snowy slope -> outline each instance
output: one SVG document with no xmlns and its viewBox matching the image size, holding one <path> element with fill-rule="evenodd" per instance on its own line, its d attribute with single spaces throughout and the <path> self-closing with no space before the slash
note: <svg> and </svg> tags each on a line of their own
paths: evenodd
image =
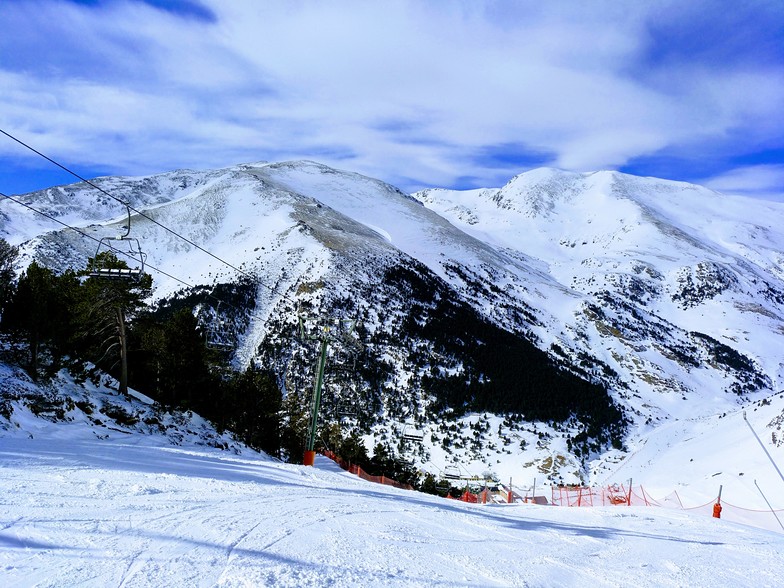
<svg viewBox="0 0 784 588">
<path fill-rule="evenodd" d="M 595 472 L 595 483 L 599 485 L 616 483 L 631 479 L 658 500 L 669 501 L 691 508 L 713 503 L 720 490 L 725 503 L 724 518 L 730 520 L 784 532 L 784 480 L 781 469 L 784 459 L 784 392 L 740 409 L 711 416 L 673 420 L 660 426 L 633 442 L 628 454 L 604 461 Z M 777 510 L 778 521 L 770 511 L 771 507 Z M 700 512 L 707 513 L 709 509 L 702 508 Z"/>
<path fill-rule="evenodd" d="M 50 188 L 22 195 L 14 196 L 17 200 L 41 210 L 67 224 L 79 227 L 94 222 L 103 222 L 115 218 L 125 220 L 127 212 L 123 202 L 128 203 L 132 208 L 141 209 L 178 199 L 198 189 L 226 172 L 222 170 L 203 172 L 180 170 L 175 172 L 141 177 L 104 177 L 90 180 L 99 190 L 83 182 Z M 4 199 L 3 212 L 0 216 L 0 236 L 12 244 L 18 244 L 48 231 L 61 229 L 62 225 L 22 206 Z M 110 194 L 116 198 L 105 195 L 101 190 Z"/>
<path fill-rule="evenodd" d="M 778 351 L 784 343 L 784 232 L 784 208 L 779 204 L 723 195 L 695 185 L 607 172 L 580 174 L 542 168 L 516 176 L 504 188 L 463 191 L 432 189 L 415 194 L 419 200 L 467 232 L 503 251 L 524 254 L 546 263 L 550 276 L 581 295 L 583 303 L 579 308 L 548 305 L 573 338 L 587 339 L 592 350 L 622 375 L 640 400 L 626 399 L 641 413 L 656 420 L 664 414 L 645 407 L 658 406 L 669 413 L 676 397 L 690 396 L 690 412 L 705 415 L 724 411 L 734 400 L 726 396 L 728 372 L 707 370 L 710 359 L 724 344 L 749 359 L 747 366 L 763 376 L 761 390 L 782 390 L 784 364 Z M 757 385 L 746 386 L 740 378 L 739 386 L 751 392 Z"/>
<path fill-rule="evenodd" d="M 341 471 L 321 457 L 314 468 L 286 465 L 247 453 L 239 456 L 205 448 L 168 446 L 154 439 L 120 435 L 101 440 L 77 434 L 64 435 L 53 427 L 32 439 L 0 436 L 0 491 L 0 565 L 4 586 L 322 586 L 621 586 L 778 586 L 784 571 L 784 535 L 685 512 L 652 507 L 565 508 L 528 505 L 471 505 L 369 483 Z"/>
</svg>

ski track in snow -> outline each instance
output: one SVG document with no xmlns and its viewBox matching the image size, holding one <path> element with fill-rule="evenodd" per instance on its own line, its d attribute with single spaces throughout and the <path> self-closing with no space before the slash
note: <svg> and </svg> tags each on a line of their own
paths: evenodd
<svg viewBox="0 0 784 588">
<path fill-rule="evenodd" d="M 0 572 L 4 586 L 497 586 L 616 586 L 623 583 L 639 586 L 777 586 L 784 571 L 784 535 L 660 508 L 629 507 L 563 508 L 528 505 L 472 505 L 368 483 L 339 470 L 333 463 L 319 456 L 315 468 L 281 464 L 251 453 L 239 456 L 206 448 L 173 448 L 148 442 L 136 446 L 124 440 L 54 439 L 40 434 L 35 439 L 0 437 Z"/>
</svg>

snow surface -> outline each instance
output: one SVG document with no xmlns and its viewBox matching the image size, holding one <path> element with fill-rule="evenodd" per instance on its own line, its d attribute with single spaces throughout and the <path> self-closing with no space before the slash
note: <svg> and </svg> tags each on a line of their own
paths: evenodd
<svg viewBox="0 0 784 588">
<path fill-rule="evenodd" d="M 468 504 L 364 481 L 319 455 L 315 468 L 286 464 L 248 449 L 217 433 L 199 415 L 162 412 L 145 398 L 119 396 L 110 377 L 77 382 L 63 371 L 47 384 L 35 384 L 21 370 L 0 362 L 0 404 L 8 418 L 0 416 L 0 585 L 4 587 L 51 586 L 337 586 L 619 586 L 779 586 L 784 569 L 784 533 L 772 514 L 735 508 L 732 503 L 758 508 L 749 487 L 756 480 L 779 509 L 782 487 L 739 413 L 719 419 L 686 420 L 659 427 L 606 476 L 609 484 L 631 477 L 664 506 L 602 506 L 575 508 L 526 504 Z M 780 459 L 782 446 L 769 441 L 784 426 L 784 394 L 748 407 L 748 419 L 763 435 L 769 451 Z M 716 484 L 724 484 L 724 511 L 720 520 L 710 517 Z M 57 418 L 40 406 L 56 406 L 58 397 L 69 410 Z M 137 418 L 137 422 L 112 420 L 118 411 Z M 535 495 L 549 497 L 553 489 L 540 484 Z M 676 494 L 665 482 L 678 481 Z"/>
<path fill-rule="evenodd" d="M 339 469 L 320 455 L 314 468 L 283 464 L 245 450 L 241 456 L 205 447 L 167 445 L 160 437 L 116 434 L 101 440 L 87 430 L 72 429 L 65 437 L 61 425 L 50 424 L 30 439 L 19 435 L 0 437 L 0 573 L 5 587 L 22 586 L 472 586 L 779 586 L 784 572 L 784 535 L 685 512 L 652 507 L 612 507 L 572 508 L 524 504 L 500 505 L 467 504 L 366 482 Z"/>
<path fill-rule="evenodd" d="M 108 376 L 78 382 L 63 371 L 48 383 L 36 384 L 21 370 L 0 362 L 0 406 L 8 417 L 0 416 L 0 585 L 4 587 L 51 586 L 414 586 L 678 586 L 779 586 L 784 569 L 784 533 L 757 493 L 756 482 L 780 510 L 784 479 L 780 481 L 739 412 L 716 418 L 685 419 L 658 427 L 604 476 L 608 484 L 632 479 L 664 506 L 600 506 L 577 508 L 523 504 L 468 504 L 364 481 L 319 456 L 315 468 L 286 464 L 252 451 L 217 433 L 199 415 L 163 412 L 142 395 L 120 396 Z M 784 423 L 784 393 L 747 407 L 747 418 L 763 437 L 767 450 L 781 463 L 783 443 L 778 443 Z M 722 519 L 710 518 L 718 483 L 724 486 Z M 554 489 L 539 482 L 536 495 L 550 497 Z M 68 409 L 58 417 L 52 416 L 58 404 Z M 126 414 L 118 423 L 111 414 Z"/>
</svg>

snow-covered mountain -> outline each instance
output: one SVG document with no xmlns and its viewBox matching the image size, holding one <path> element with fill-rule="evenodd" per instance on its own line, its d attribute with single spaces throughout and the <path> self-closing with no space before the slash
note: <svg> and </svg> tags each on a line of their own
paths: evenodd
<svg viewBox="0 0 784 588">
<path fill-rule="evenodd" d="M 284 386 L 307 386 L 313 354 L 295 341 L 298 313 L 309 311 L 310 316 L 356 318 L 361 346 L 351 381 L 332 375 L 325 391 L 325 416 L 347 401 L 364 416 L 369 440 L 395 440 L 400 451 L 425 468 L 443 469 L 450 463 L 472 471 L 569 481 L 603 475 L 659 427 L 680 420 L 733 413 L 782 389 L 784 318 L 784 205 L 721 195 L 698 186 L 608 172 L 581 175 L 543 168 L 519 175 L 502 188 L 459 192 L 433 188 L 410 196 L 382 182 L 310 162 L 251 164 L 207 172 L 175 172 L 149 178 L 103 178 L 99 185 L 149 216 L 132 215 L 131 230 L 147 254 L 157 299 L 171 297 L 192 285 L 208 291 L 222 284 L 241 283 L 252 303 L 242 309 L 229 303 L 218 308 L 204 296 L 196 307 L 227 315 L 234 322 L 235 362 L 240 367 L 257 358 L 276 369 Z M 96 243 L 7 201 L 0 203 L 0 235 L 22 248 L 22 266 L 33 257 L 54 268 L 82 267 L 96 251 Z M 25 202 L 95 237 L 119 234 L 127 223 L 124 207 L 82 183 L 23 196 Z M 399 440 L 408 426 L 424 433 L 425 443 L 414 448 Z M 213 258 L 163 228 L 162 224 L 213 253 Z"/>
</svg>

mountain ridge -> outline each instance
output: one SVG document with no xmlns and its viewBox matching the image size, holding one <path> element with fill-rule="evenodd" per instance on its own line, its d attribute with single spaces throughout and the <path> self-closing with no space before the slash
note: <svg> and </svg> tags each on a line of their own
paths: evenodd
<svg viewBox="0 0 784 588">
<path fill-rule="evenodd" d="M 776 234 L 776 219 L 784 219 L 784 208 L 717 196 L 728 211 L 699 210 L 715 193 L 700 187 L 609 172 L 578 174 L 549 169 L 519 174 L 501 188 L 459 191 L 432 189 L 409 195 L 380 181 L 310 162 L 286 162 L 269 164 L 246 164 L 208 172 L 177 172 L 156 176 L 160 186 L 146 200 L 149 213 L 258 279 L 254 306 L 239 323 L 246 325 L 237 336 L 237 366 L 262 358 L 284 374 L 299 305 L 320 313 L 354 313 L 365 321 L 368 355 L 364 358 L 387 373 L 370 395 L 379 403 L 379 417 L 368 439 L 394 438 L 408 418 L 422 421 L 423 428 L 435 432 L 440 422 L 425 414 L 434 397 L 422 378 L 436 367 L 444 379 L 459 376 L 479 390 L 489 389 L 472 356 L 481 336 L 463 334 L 472 342 L 443 359 L 416 350 L 434 343 L 433 333 L 423 340 L 417 322 L 436 323 L 445 308 L 468 321 L 467 309 L 496 329 L 533 344 L 556 363 L 585 380 L 604 387 L 632 421 L 627 440 L 682 415 L 682 397 L 697 415 L 713 414 L 780 390 L 784 369 L 774 350 L 784 343 L 783 239 Z M 150 263 L 206 288 L 238 280 L 238 274 L 134 215 L 131 230 L 149 249 Z M 36 224 L 36 237 L 20 236 L 24 261 L 35 258 L 55 267 L 94 255 L 95 247 L 64 231 L 43 232 Z M 533 428 L 551 437 L 542 453 L 565 456 L 571 471 L 608 456 L 609 440 L 588 443 L 578 457 L 566 441 L 580 435 L 587 423 L 563 426 L 542 421 Z M 445 453 L 436 442 L 427 448 L 432 459 L 461 459 L 481 469 L 503 457 L 499 451 Z M 116 233 L 124 220 L 97 226 L 87 213 L 79 224 L 92 235 Z M 158 298 L 172 297 L 183 285 L 156 276 Z M 137 179 L 104 179 L 134 191 L 154 184 Z M 0 234 L 12 236 L 14 214 L 6 202 Z M 391 394 L 406 399 L 410 409 L 395 408 Z M 765 221 L 751 221 L 753 211 L 765 211 Z M 366 383 L 350 389 L 348 397 L 368 389 Z"/>
</svg>

